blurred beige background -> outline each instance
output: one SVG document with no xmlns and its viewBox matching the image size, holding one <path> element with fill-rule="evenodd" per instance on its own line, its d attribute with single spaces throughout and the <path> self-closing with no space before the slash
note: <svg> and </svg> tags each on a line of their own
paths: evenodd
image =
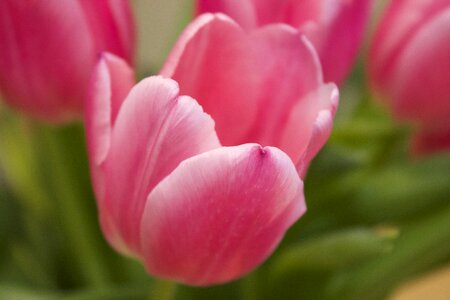
<svg viewBox="0 0 450 300">
<path fill-rule="evenodd" d="M 448 266 L 439 270 L 438 270 L 407 283 L 398 289 L 392 296 L 391 300 L 422 300 L 426 299 L 435 300 L 450 300 L 450 266 Z"/>
<path fill-rule="evenodd" d="M 189 0 L 132 0 L 138 31 L 137 42 L 138 40 L 138 48 L 137 63 L 139 74 L 149 75 L 158 73 L 170 50 L 187 23 L 192 19 L 193 11 L 193 1 Z"/>
<path fill-rule="evenodd" d="M 138 28 L 138 50 L 137 61 L 138 71 L 141 76 L 155 74 L 157 74 L 179 34 L 192 17 L 193 7 L 193 0 L 133 0 L 134 10 Z M 414 280 L 402 286 L 392 295 L 391 300 L 421 300 L 425 299 L 440 300 L 450 300 L 450 265 L 448 267 Z"/>
</svg>

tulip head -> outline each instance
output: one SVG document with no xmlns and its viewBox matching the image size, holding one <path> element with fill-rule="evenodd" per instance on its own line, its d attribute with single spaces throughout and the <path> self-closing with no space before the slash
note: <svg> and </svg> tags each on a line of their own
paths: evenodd
<svg viewBox="0 0 450 300">
<path fill-rule="evenodd" d="M 227 282 L 241 277 L 261 264 L 275 249 L 287 230 L 306 211 L 302 177 L 310 160 L 323 145 L 330 132 L 337 103 L 336 86 L 323 83 L 317 56 L 308 41 L 296 31 L 284 25 L 270 26 L 249 34 L 225 15 L 205 15 L 193 22 L 181 36 L 159 76 L 149 77 L 134 85 L 133 73 L 124 61 L 110 54 L 103 55 L 95 70 L 86 112 L 88 145 L 91 170 L 103 232 L 111 245 L 120 252 L 141 260 L 151 274 L 188 284 L 202 286 Z"/>
<path fill-rule="evenodd" d="M 145 79 L 133 87 L 129 86 L 129 70 L 125 63 L 117 58 L 107 55 L 99 64 L 91 93 L 92 101 L 87 113 L 87 129 L 92 174 L 103 231 L 110 244 L 119 251 L 143 261 L 151 274 L 193 285 L 207 285 L 227 282 L 243 275 L 259 265 L 274 249 L 288 228 L 304 213 L 303 184 L 290 158 L 279 149 L 251 144 L 246 144 L 232 147 L 221 147 L 214 129 L 214 122 L 191 97 L 179 96 L 178 84 L 172 80 L 159 77 L 152 77 Z M 126 92 L 130 93 L 124 98 L 118 97 Z"/>
<path fill-rule="evenodd" d="M 444 149 L 450 149 L 450 46 L 450 1 L 446 0 L 431 1 L 419 0 L 401 0 L 391 2 L 380 21 L 370 49 L 369 72 L 372 87 L 386 104 L 392 109 L 394 117 L 399 120 L 413 122 L 417 127 L 417 131 L 413 140 L 413 152 L 420 153 L 433 152 Z"/>
<path fill-rule="evenodd" d="M 301 31 L 311 40 L 319 55 L 323 69 L 325 81 L 340 83 L 344 80 L 351 68 L 361 42 L 366 24 L 370 15 L 372 0 L 252 0 L 236 1 L 232 0 L 197 0 L 197 13 L 214 12 L 221 12 L 228 15 L 248 30 L 274 23 L 282 23 L 287 24 Z"/>
<path fill-rule="evenodd" d="M 14 0 L 5 0 L 0 2 L 0 89 L 9 104 L 33 116 L 52 122 L 63 122 L 82 114 L 90 75 L 100 52 L 109 51 L 124 58 L 131 64 L 134 50 L 134 27 L 128 0 L 50 0 L 46 1 Z"/>
</svg>

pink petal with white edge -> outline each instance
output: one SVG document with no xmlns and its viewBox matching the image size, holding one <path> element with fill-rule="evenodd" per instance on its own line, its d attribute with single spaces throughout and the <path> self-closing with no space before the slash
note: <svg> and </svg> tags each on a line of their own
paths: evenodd
<svg viewBox="0 0 450 300">
<path fill-rule="evenodd" d="M 277 148 L 260 146 L 255 144 L 246 144 L 234 147 L 224 147 L 201 154 L 184 161 L 149 194 L 141 226 L 141 234 L 143 249 L 142 255 L 149 272 L 158 276 L 172 279 L 192 285 L 206 285 L 222 283 L 235 279 L 249 272 L 263 262 L 276 247 L 286 231 L 306 210 L 303 194 L 303 183 L 297 174 L 295 167 L 289 157 Z"/>
<path fill-rule="evenodd" d="M 339 91 L 335 84 L 327 84 L 322 86 L 317 90 L 304 97 L 292 110 L 282 135 L 279 147 L 285 150 L 288 155 L 293 159 L 301 176 L 304 177 L 307 168 L 310 162 L 319 151 L 323 147 L 331 133 L 335 114 L 339 103 Z"/>
<path fill-rule="evenodd" d="M 100 211 L 102 225 L 109 241 L 120 251 L 127 253 L 138 254 L 140 249 L 139 234 L 140 220 L 147 197 L 151 190 L 182 161 L 189 157 L 215 148 L 220 147 L 214 128 L 214 121 L 205 113 L 195 100 L 185 96 L 179 96 L 179 88 L 175 81 L 157 76 L 144 79 L 133 88 L 122 105 L 113 128 L 110 149 L 105 162 L 106 186 L 106 197 L 104 210 Z"/>
<path fill-rule="evenodd" d="M 109 149 L 111 130 L 118 112 L 122 103 L 133 86 L 135 82 L 134 77 L 134 72 L 124 60 L 110 53 L 103 53 L 98 62 L 93 74 L 91 81 L 89 94 L 86 105 L 86 124 L 88 144 L 90 156 L 94 165 L 100 165 L 105 159 Z"/>
<path fill-rule="evenodd" d="M 89 94 L 87 98 L 85 115 L 86 123 L 86 132 L 90 164 L 91 176 L 94 190 L 98 204 L 99 210 L 102 210 L 105 199 L 105 181 L 103 167 L 103 163 L 109 151 L 112 127 L 114 123 L 117 113 L 124 99 L 134 84 L 134 72 L 123 60 L 111 54 L 103 53 L 95 69 L 91 80 Z"/>
<path fill-rule="evenodd" d="M 302 97 L 317 89 L 322 83 L 322 75 L 319 60 L 311 44 L 294 29 L 286 25 L 279 24 L 267 26 L 247 33 L 229 18 L 220 14 L 215 15 L 207 14 L 198 18 L 183 34 L 173 51 L 161 73 L 173 78 L 179 82 L 181 91 L 195 98 L 214 119 L 216 123 L 216 129 L 220 139 L 224 145 L 234 145 L 249 142 L 256 142 L 266 145 L 276 145 L 276 141 L 290 111 Z"/>
</svg>

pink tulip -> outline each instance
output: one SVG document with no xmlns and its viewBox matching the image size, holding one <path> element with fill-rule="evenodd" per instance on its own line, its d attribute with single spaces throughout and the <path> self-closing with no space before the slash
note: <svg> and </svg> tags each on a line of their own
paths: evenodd
<svg viewBox="0 0 450 300">
<path fill-rule="evenodd" d="M 298 173 L 303 173 L 307 164 L 324 144 L 330 132 L 338 98 L 336 86 L 322 82 L 320 65 L 312 47 L 298 32 L 284 25 L 272 25 L 247 33 L 225 15 L 204 15 L 192 23 L 180 37 L 160 76 L 146 78 L 134 86 L 133 72 L 123 61 L 109 54 L 104 55 L 96 68 L 87 109 L 87 133 L 92 176 L 98 203 L 102 228 L 107 239 L 115 249 L 143 261 L 148 271 L 155 275 L 193 285 L 208 285 L 226 282 L 243 276 L 265 260 L 275 248 L 287 230 L 305 211 L 302 180 Z"/>
<path fill-rule="evenodd" d="M 25 0 L 0 0 L 0 87 L 7 102 L 13 106 L 36 117 L 54 122 L 66 121 L 82 114 L 89 78 L 99 53 L 106 50 L 115 53 L 131 62 L 134 48 L 134 28 L 129 3 L 125 0 L 47 0 L 43 1 Z"/>
<path fill-rule="evenodd" d="M 397 0 L 391 2 L 387 8 L 377 28 L 370 51 L 369 72 L 373 88 L 386 103 L 392 108 L 394 116 L 398 120 L 414 122 L 417 127 L 417 133 L 413 141 L 414 152 L 419 153 L 435 152 L 441 149 L 450 149 L 450 0 L 444 0 L 429 1 L 425 0 Z"/>
<path fill-rule="evenodd" d="M 292 26 L 300 30 L 311 40 L 318 52 L 323 68 L 325 80 L 340 83 L 344 80 L 351 68 L 361 42 L 372 4 L 372 0 L 239 0 L 197 0 L 197 13 L 210 12 L 223 12 L 237 21 L 245 28 L 249 30 L 272 23 L 284 23 Z"/>
</svg>

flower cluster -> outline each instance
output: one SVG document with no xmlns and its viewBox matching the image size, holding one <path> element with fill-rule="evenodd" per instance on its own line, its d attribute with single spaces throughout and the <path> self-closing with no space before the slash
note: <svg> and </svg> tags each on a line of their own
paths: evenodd
<svg viewBox="0 0 450 300">
<path fill-rule="evenodd" d="M 244 0 L 197 0 L 196 17 L 183 31 L 159 73 L 136 82 L 133 68 L 134 44 L 134 26 L 129 2 L 124 0 L 1 0 L 0 6 L 0 87 L 7 103 L 31 116 L 54 123 L 66 122 L 84 115 L 92 181 L 97 201 L 101 227 L 108 242 L 119 252 L 140 259 L 150 274 L 193 285 L 209 285 L 227 282 L 240 277 L 257 267 L 274 251 L 286 232 L 306 211 L 303 184 L 310 162 L 324 145 L 330 135 L 339 100 L 338 85 L 342 85 L 352 66 L 362 41 L 372 6 L 372 0 Z M 368 67 L 371 87 L 392 106 L 396 119 L 416 122 L 418 127 L 414 140 L 414 151 L 424 153 L 450 147 L 450 1 L 395 0 L 388 6 L 371 43 Z"/>
</svg>

